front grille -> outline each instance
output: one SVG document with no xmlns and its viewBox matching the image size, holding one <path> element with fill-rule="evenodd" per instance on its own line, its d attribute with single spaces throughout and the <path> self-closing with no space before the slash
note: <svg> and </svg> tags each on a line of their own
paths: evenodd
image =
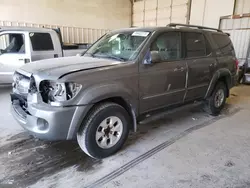
<svg viewBox="0 0 250 188">
<path fill-rule="evenodd" d="M 27 101 L 26 97 L 23 96 L 19 94 L 13 93 L 10 94 L 12 103 L 13 106 L 19 106 L 25 113 L 29 114 L 28 109 L 27 111 L 28 104 L 27 106 Z"/>
<path fill-rule="evenodd" d="M 24 108 L 20 105 L 20 101 L 18 100 L 14 100 L 12 104 L 13 104 L 13 108 L 14 110 L 19 116 L 20 117 L 24 120 L 27 118 L 27 114 L 28 114 L 26 110 L 24 110 Z"/>
</svg>

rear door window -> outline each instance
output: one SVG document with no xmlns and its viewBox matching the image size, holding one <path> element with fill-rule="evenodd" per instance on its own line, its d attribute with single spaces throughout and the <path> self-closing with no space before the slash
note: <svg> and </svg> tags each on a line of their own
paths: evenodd
<svg viewBox="0 0 250 188">
<path fill-rule="evenodd" d="M 185 37 L 185 46 L 186 56 L 187 58 L 202 57 L 207 55 L 207 46 L 203 34 L 199 33 L 198 33 L 186 32 L 188 33 L 184 33 Z"/>
<path fill-rule="evenodd" d="M 233 55 L 235 54 L 234 52 L 234 48 L 232 43 L 230 39 L 227 35 L 223 34 L 213 34 L 212 36 L 214 40 L 214 41 L 217 45 L 220 51 L 224 54 L 229 54 Z"/>
<path fill-rule="evenodd" d="M 53 42 L 52 41 L 51 37 L 49 33 L 38 33 L 34 32 L 29 34 L 33 50 L 34 51 L 49 51 L 54 50 Z"/>
</svg>

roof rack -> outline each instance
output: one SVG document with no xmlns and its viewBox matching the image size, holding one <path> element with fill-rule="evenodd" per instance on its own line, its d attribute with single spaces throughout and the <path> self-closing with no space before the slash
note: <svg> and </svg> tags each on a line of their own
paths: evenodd
<svg viewBox="0 0 250 188">
<path fill-rule="evenodd" d="M 195 25 L 181 24 L 175 23 L 171 23 L 166 26 L 171 27 L 181 26 L 185 27 L 196 28 L 200 29 L 213 30 L 219 32 L 224 32 L 222 30 L 214 28 L 206 27 Z"/>
</svg>

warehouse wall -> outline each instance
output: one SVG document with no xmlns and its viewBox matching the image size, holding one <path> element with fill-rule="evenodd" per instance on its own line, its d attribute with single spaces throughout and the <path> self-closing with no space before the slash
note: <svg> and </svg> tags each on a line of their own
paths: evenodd
<svg viewBox="0 0 250 188">
<path fill-rule="evenodd" d="M 234 14 L 237 14 L 250 13 L 250 0 L 236 0 L 235 3 L 235 7 Z"/>
<path fill-rule="evenodd" d="M 230 16 L 223 17 L 221 20 L 220 27 L 224 32 L 230 33 L 230 37 L 234 45 L 234 47 L 236 52 L 236 56 L 240 63 L 241 65 L 246 59 L 250 63 L 250 37 L 250 14 L 248 15 L 243 15 L 242 17 L 234 16 L 236 17 Z"/>
<path fill-rule="evenodd" d="M 131 4 L 130 0 L 21 0 L 0 0 L 0 20 L 5 21 L 13 21 L 44 24 L 57 25 L 72 26 L 86 28 L 91 28 L 112 29 L 131 26 Z"/>
<path fill-rule="evenodd" d="M 134 2 L 133 7 L 133 26 L 165 26 L 171 22 L 180 23 L 186 23 L 187 21 L 189 2 L 191 0 L 138 0 Z"/>
<path fill-rule="evenodd" d="M 233 14 L 234 4 L 234 0 L 192 0 L 191 9 L 190 24 L 202 25 L 212 27 L 218 28 L 219 26 L 220 17 L 222 16 L 229 15 Z"/>
</svg>

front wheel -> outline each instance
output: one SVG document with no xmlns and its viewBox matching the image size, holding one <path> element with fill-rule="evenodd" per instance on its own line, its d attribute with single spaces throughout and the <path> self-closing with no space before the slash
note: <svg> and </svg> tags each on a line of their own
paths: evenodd
<svg viewBox="0 0 250 188">
<path fill-rule="evenodd" d="M 117 152 L 123 145 L 128 137 L 129 129 L 130 118 L 126 110 L 121 106 L 115 103 L 103 103 L 95 107 L 89 114 L 83 122 L 81 127 L 77 135 L 78 144 L 85 153 L 94 158 L 99 158 L 99 159 L 107 157 Z"/>
<path fill-rule="evenodd" d="M 227 93 L 227 88 L 224 82 L 218 82 L 211 96 L 207 99 L 205 108 L 207 112 L 211 114 L 211 115 L 215 115 L 215 116 L 219 114 L 225 105 Z"/>
</svg>

